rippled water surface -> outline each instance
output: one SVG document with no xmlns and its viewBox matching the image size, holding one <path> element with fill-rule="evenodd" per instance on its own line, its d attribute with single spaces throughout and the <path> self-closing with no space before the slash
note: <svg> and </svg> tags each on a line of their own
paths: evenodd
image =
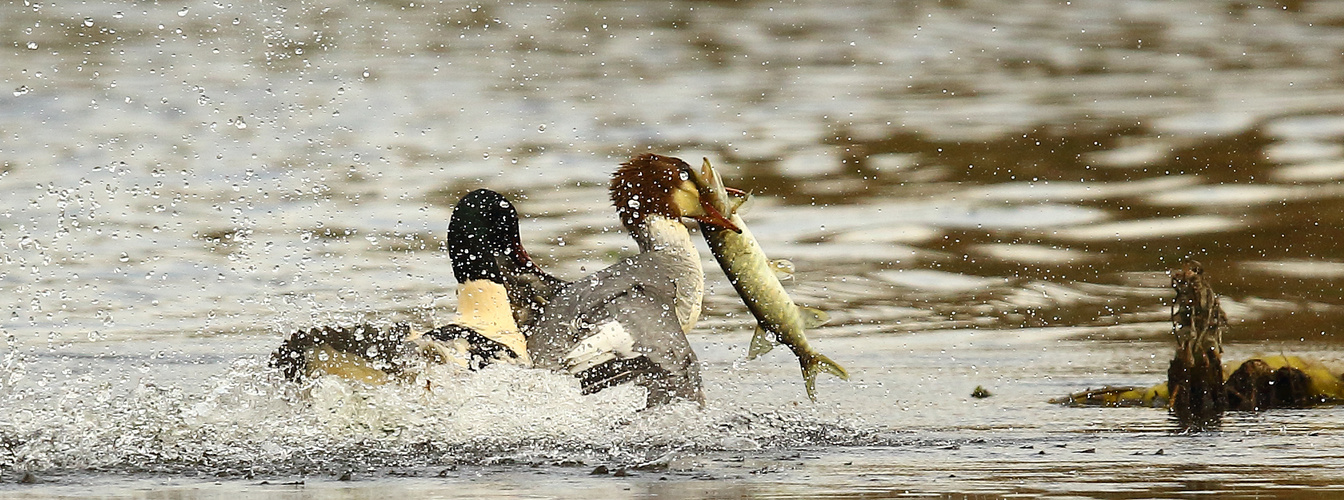
<svg viewBox="0 0 1344 500">
<path fill-rule="evenodd" d="M 1160 381 L 1170 354 L 1167 269 L 1192 256 L 1206 264 L 1233 324 L 1225 358 L 1292 352 L 1344 367 L 1344 347 L 1334 325 L 1344 318 L 1344 183 L 1344 5 L 1327 1 L 765 1 L 460 3 L 380 0 L 87 2 L 23 0 L 0 8 L 0 305 L 0 411 L 0 497 L 387 497 L 723 498 L 1056 495 L 1109 498 L 1335 496 L 1344 488 L 1344 411 L 1326 408 L 1228 415 L 1217 432 L 1180 435 L 1161 409 L 1061 409 L 1045 400 L 1085 387 Z M 432 370 L 430 387 L 364 387 L 326 380 L 304 388 L 276 381 L 264 358 L 293 328 L 366 321 L 439 325 L 450 319 L 456 302 L 443 240 L 453 202 L 470 189 L 489 186 L 515 199 L 530 253 L 563 278 L 579 277 L 634 251 L 609 207 L 603 185 L 617 162 L 642 150 L 712 160 L 732 184 L 758 197 L 746 220 L 771 256 L 790 258 L 800 270 L 788 287 L 798 302 L 830 311 L 833 321 L 812 333 L 813 344 L 848 368 L 854 380 L 820 379 L 818 404 L 809 403 L 788 352 L 742 361 L 753 321 L 707 253 L 706 315 L 692 338 L 705 370 L 707 406 L 643 410 L 640 390 L 624 387 L 583 398 L 571 378 L 502 366 L 473 374 Z M 976 385 L 994 393 L 988 400 L 969 397 Z"/>
</svg>

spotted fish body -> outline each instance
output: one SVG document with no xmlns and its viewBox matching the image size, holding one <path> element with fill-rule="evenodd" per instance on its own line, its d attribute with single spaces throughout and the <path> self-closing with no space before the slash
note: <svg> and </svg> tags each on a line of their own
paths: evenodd
<svg viewBox="0 0 1344 500">
<path fill-rule="evenodd" d="M 769 334 L 788 346 L 799 360 L 809 397 L 815 401 L 815 382 L 818 375 L 825 371 L 848 381 L 848 373 L 843 367 L 818 352 L 809 343 L 804 331 L 809 325 L 824 322 L 824 314 L 797 306 L 784 289 L 776 273 L 782 266 L 769 260 L 757 241 L 736 212 L 737 203 L 729 198 L 720 178 L 706 158 L 698 182 L 702 197 L 707 199 L 741 230 L 741 234 L 701 223 L 702 232 L 712 252 L 731 283 L 758 322 L 758 329 L 752 341 L 749 357 L 753 357 L 771 349 Z"/>
</svg>

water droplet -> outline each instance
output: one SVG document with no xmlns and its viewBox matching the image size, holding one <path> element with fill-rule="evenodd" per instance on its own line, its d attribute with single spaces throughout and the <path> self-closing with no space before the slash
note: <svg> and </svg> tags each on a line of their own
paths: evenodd
<svg viewBox="0 0 1344 500">
<path fill-rule="evenodd" d="M 189 11 L 188 7 L 183 7 L 182 10 L 181 10 L 177 13 L 178 17 L 185 17 Z"/>
<path fill-rule="evenodd" d="M 232 124 L 238 129 L 246 129 L 247 125 L 244 120 L 242 116 L 239 116 L 232 120 L 231 119 Z"/>
<path fill-rule="evenodd" d="M 31 42 L 27 42 L 26 47 L 30 50 L 35 50 L 38 48 L 38 44 L 35 42 L 29 41 Z"/>
<path fill-rule="evenodd" d="M 127 253 L 123 252 L 120 256 L 118 260 L 124 263 L 130 261 L 129 257 Z"/>
<path fill-rule="evenodd" d="M 370 73 L 368 70 L 364 70 L 362 73 L 362 77 L 365 78 L 366 78 L 370 77 Z"/>
<path fill-rule="evenodd" d="M 84 26 L 88 27 L 92 27 L 94 24 L 94 20 L 91 18 L 85 18 L 83 22 Z"/>
<path fill-rule="evenodd" d="M 488 152 L 484 152 L 483 155 L 483 159 L 489 159 L 490 155 L 490 153 Z"/>
<path fill-rule="evenodd" d="M 115 12 L 112 17 L 116 19 L 122 19 L 124 16 L 125 15 L 121 12 Z"/>
<path fill-rule="evenodd" d="M 545 124 L 541 124 L 540 126 L 539 124 L 538 130 L 539 132 L 543 132 L 546 130 L 546 126 Z"/>
<path fill-rule="evenodd" d="M 17 88 L 13 91 L 13 95 L 16 97 L 24 95 L 30 92 L 32 90 L 25 85 Z"/>
<path fill-rule="evenodd" d="M 240 18 L 235 18 L 232 22 L 233 25 L 239 25 L 240 23 Z"/>
</svg>

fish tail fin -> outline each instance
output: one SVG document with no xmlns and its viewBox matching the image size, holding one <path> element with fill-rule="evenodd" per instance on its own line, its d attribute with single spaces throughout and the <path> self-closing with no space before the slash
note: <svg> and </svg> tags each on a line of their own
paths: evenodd
<svg viewBox="0 0 1344 500">
<path fill-rule="evenodd" d="M 774 341 L 771 337 L 770 333 L 763 329 L 758 324 L 750 342 L 748 353 L 746 359 L 751 360 L 772 350 L 774 346 Z"/>
<path fill-rule="evenodd" d="M 800 359 L 807 392 L 810 399 L 815 402 L 816 401 L 815 390 L 815 385 L 816 379 L 820 373 L 824 372 L 832 374 L 844 380 L 849 380 L 849 373 L 840 365 L 827 357 L 819 353 L 815 353 Z"/>
</svg>

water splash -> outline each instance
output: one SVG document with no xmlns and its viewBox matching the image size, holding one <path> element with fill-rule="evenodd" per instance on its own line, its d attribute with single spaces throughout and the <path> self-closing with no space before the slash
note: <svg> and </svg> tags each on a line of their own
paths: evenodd
<svg viewBox="0 0 1344 500">
<path fill-rule="evenodd" d="M 374 387 L 327 376 L 302 385 L 283 381 L 258 358 L 241 358 L 231 363 L 226 373 L 208 378 L 199 390 L 147 382 L 124 385 L 91 375 L 67 381 L 56 391 L 34 387 L 2 394 L 9 415 L 0 418 L 0 467 L 28 470 L 81 469 L 138 471 L 243 470 L 276 474 L 300 473 L 312 469 L 337 469 L 351 463 L 415 466 L 511 462 L 647 464 L 678 450 L 735 450 L 793 446 L 821 442 L 873 442 L 877 433 L 839 425 L 806 411 L 777 411 L 738 407 L 702 409 L 689 403 L 644 411 L 644 390 L 630 385 L 583 397 L 573 378 L 545 371 L 498 365 L 473 373 L 446 366 L 430 367 L 407 382 Z"/>
</svg>

